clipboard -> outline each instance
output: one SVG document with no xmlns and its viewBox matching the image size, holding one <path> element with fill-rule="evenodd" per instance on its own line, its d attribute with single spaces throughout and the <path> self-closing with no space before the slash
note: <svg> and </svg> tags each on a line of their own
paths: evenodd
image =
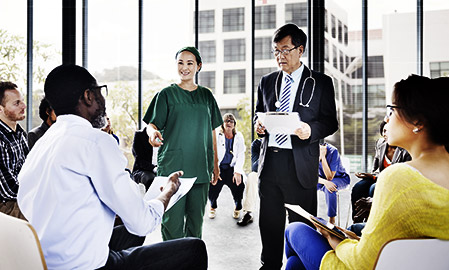
<svg viewBox="0 0 449 270">
<path fill-rule="evenodd" d="M 301 126 L 301 120 L 298 112 L 267 112 L 265 113 L 257 113 L 258 118 L 265 127 L 270 134 L 286 134 L 295 135 L 295 130 Z"/>
<path fill-rule="evenodd" d="M 343 240 L 347 238 L 345 234 L 334 225 L 328 222 L 321 218 L 317 217 L 311 216 L 311 220 L 313 224 L 320 228 L 337 237 L 342 240 Z"/>
<path fill-rule="evenodd" d="M 301 206 L 297 205 L 285 204 L 285 207 L 304 217 L 318 227 L 326 231 L 342 240 L 349 238 L 357 240 L 360 240 L 360 237 L 359 237 L 354 233 L 343 229 L 335 225 L 330 223 L 323 219 L 319 217 L 316 217 L 312 215 L 302 208 Z"/>
</svg>

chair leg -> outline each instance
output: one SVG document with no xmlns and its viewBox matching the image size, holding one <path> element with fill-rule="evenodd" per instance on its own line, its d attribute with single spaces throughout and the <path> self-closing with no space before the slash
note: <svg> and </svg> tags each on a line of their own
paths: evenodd
<svg viewBox="0 0 449 270">
<path fill-rule="evenodd" d="M 348 228 L 349 224 L 349 220 L 351 215 L 351 211 L 352 205 L 350 202 L 348 208 L 347 218 L 345 226 L 345 229 Z"/>
<path fill-rule="evenodd" d="M 340 226 L 340 202 L 339 197 L 339 193 L 337 190 L 337 210 L 338 222 L 338 226 Z"/>
</svg>

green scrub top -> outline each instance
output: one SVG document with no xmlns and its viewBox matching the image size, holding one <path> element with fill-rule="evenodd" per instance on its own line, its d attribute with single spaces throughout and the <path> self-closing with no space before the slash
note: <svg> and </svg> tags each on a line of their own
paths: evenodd
<svg viewBox="0 0 449 270">
<path fill-rule="evenodd" d="M 143 119 L 146 124 L 151 123 L 155 125 L 161 133 L 163 138 L 163 143 L 158 152 L 158 167 L 157 171 L 159 176 L 167 176 L 173 172 L 180 170 L 184 171 L 183 177 L 197 177 L 196 183 L 209 183 L 214 165 L 213 163 L 214 159 L 212 130 L 216 128 L 222 124 L 222 118 L 215 99 L 210 90 L 204 87 L 200 86 L 194 91 L 184 90 L 176 84 L 172 84 L 165 88 L 154 97 Z"/>
</svg>

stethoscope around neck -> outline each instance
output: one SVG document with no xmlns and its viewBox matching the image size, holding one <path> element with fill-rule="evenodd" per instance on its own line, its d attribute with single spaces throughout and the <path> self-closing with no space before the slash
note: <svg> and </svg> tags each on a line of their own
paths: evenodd
<svg viewBox="0 0 449 270">
<path fill-rule="evenodd" d="M 314 78 L 313 78 L 311 70 L 307 66 L 307 68 L 309 71 L 309 77 L 308 77 L 304 80 L 300 94 L 300 101 L 299 105 L 304 107 L 308 108 L 311 101 L 313 97 L 316 83 Z M 308 82 L 306 81 L 310 79 L 311 79 L 313 84 L 312 85 L 312 90 L 311 95 L 309 99 L 305 105 L 303 102 L 303 96 L 304 88 Z M 281 105 L 280 101 L 279 100 L 279 95 L 277 89 L 278 82 L 280 74 L 282 74 L 282 71 L 280 71 L 277 76 L 275 82 L 275 87 L 276 101 L 275 103 L 276 111 L 278 111 Z M 305 64 L 304 67 L 306 67 Z"/>
</svg>

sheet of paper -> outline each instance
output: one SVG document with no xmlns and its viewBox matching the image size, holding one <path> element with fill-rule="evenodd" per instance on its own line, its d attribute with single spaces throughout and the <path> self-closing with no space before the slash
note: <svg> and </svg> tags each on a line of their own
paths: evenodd
<svg viewBox="0 0 449 270">
<path fill-rule="evenodd" d="M 271 112 L 267 113 L 257 113 L 258 118 L 262 123 L 270 134 L 289 134 L 294 135 L 296 129 L 300 127 L 300 123 L 301 123 L 299 114 L 296 112 L 284 113 L 280 113 Z"/>
<path fill-rule="evenodd" d="M 180 183 L 181 183 L 179 188 L 177 192 L 172 196 L 167 207 L 166 211 L 167 211 L 189 191 L 193 185 L 196 179 L 196 177 L 192 178 L 179 178 Z M 153 182 L 148 190 L 144 196 L 145 201 L 146 200 L 150 200 L 154 199 L 159 196 L 162 192 L 161 191 L 161 187 L 165 187 L 167 183 L 168 179 L 168 177 L 163 177 L 159 176 L 154 178 Z"/>
</svg>

